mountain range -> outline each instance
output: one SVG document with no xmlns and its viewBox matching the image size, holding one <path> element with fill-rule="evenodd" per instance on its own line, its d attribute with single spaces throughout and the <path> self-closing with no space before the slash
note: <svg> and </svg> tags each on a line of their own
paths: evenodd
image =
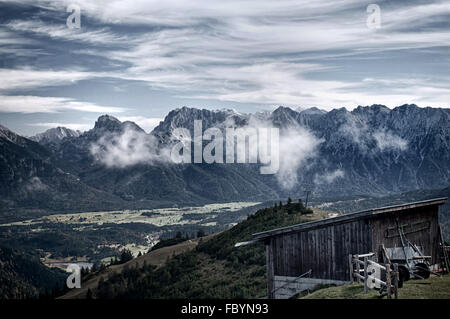
<svg viewBox="0 0 450 319">
<path fill-rule="evenodd" d="M 172 110 L 152 132 L 147 133 L 133 122 L 122 122 L 110 115 L 100 116 L 92 129 L 83 133 L 63 128 L 51 129 L 28 139 L 18 135 L 4 127 L 0 126 L 0 195 L 2 217 L 12 218 L 19 211 L 26 215 L 32 212 L 37 214 L 49 211 L 73 211 L 127 208 L 147 208 L 160 206 L 246 200 L 263 200 L 302 195 L 306 188 L 318 194 L 347 195 L 383 195 L 421 189 L 435 189 L 447 187 L 450 183 L 450 109 L 433 108 L 404 105 L 391 109 L 381 105 L 360 106 L 349 112 L 344 108 L 325 111 L 315 108 L 293 110 L 287 107 L 279 107 L 272 112 L 245 114 L 230 110 L 209 110 L 184 107 Z M 173 143 L 173 129 L 183 127 L 193 131 L 194 120 L 202 120 L 203 129 L 214 127 L 278 127 L 280 131 L 280 171 L 274 175 L 260 175 L 257 164 L 175 164 L 167 160 L 166 152 Z"/>
</svg>

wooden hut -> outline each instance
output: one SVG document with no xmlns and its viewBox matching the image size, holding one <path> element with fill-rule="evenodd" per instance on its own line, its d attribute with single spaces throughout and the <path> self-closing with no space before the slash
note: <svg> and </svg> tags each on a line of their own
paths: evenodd
<svg viewBox="0 0 450 319">
<path fill-rule="evenodd" d="M 387 247 L 400 247 L 401 243 L 399 228 L 410 242 L 422 247 L 424 254 L 431 256 L 431 265 L 438 265 L 440 261 L 440 249 L 441 235 L 438 220 L 438 207 L 446 202 L 447 197 L 368 210 L 267 231 L 252 235 L 255 240 L 264 241 L 267 253 L 268 298 L 287 298 L 303 290 L 310 289 L 321 284 L 344 284 L 350 281 L 350 269 L 348 258 L 350 254 L 364 254 L 370 252 L 375 252 L 379 256 L 381 244 Z"/>
</svg>

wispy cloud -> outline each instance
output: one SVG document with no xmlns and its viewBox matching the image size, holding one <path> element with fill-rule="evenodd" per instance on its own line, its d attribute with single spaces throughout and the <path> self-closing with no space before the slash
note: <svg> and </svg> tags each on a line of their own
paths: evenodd
<svg viewBox="0 0 450 319">
<path fill-rule="evenodd" d="M 88 124 L 76 123 L 71 123 L 51 122 L 47 122 L 45 123 L 42 122 L 38 123 L 30 123 L 27 125 L 32 126 L 41 127 L 47 129 L 59 127 L 65 127 L 73 130 L 84 131 L 88 130 L 88 129 L 92 128 L 92 125 Z"/>
<path fill-rule="evenodd" d="M 314 181 L 314 185 L 318 186 L 326 184 L 330 184 L 332 183 L 339 178 L 343 178 L 345 174 L 343 170 L 341 169 L 337 169 L 337 170 L 321 173 L 323 174 L 315 174 Z"/>
<path fill-rule="evenodd" d="M 156 126 L 158 126 L 161 121 L 163 121 L 163 118 L 151 118 L 140 116 L 119 116 L 118 119 L 123 122 L 125 121 L 129 121 L 134 122 L 147 132 L 151 132 Z"/>
<path fill-rule="evenodd" d="M 21 68 L 19 69 L 0 69 L 0 78 L 5 80 L 0 81 L 0 90 L 3 91 L 18 89 L 29 89 L 41 87 L 64 85 L 70 84 L 96 76 L 96 73 L 62 69 L 57 71 L 51 70 L 42 70 L 31 68 Z"/>
<path fill-rule="evenodd" d="M 115 167 L 122 168 L 139 164 L 153 164 L 159 162 L 166 162 L 170 160 L 167 153 L 158 149 L 158 141 L 155 137 L 136 130 L 131 127 L 125 127 L 124 131 L 120 133 L 113 133 L 102 136 L 98 141 L 92 143 L 90 147 L 90 152 L 95 159 L 108 167 Z"/>
<path fill-rule="evenodd" d="M 407 149 L 408 145 L 408 142 L 404 139 L 399 136 L 398 136 L 391 132 L 384 130 L 381 130 L 374 132 L 373 136 L 375 139 L 377 143 L 377 145 L 381 151 L 388 150 L 399 150 L 403 151 Z"/>
<path fill-rule="evenodd" d="M 272 1 L 240 0 L 222 1 L 176 0 L 160 1 L 78 0 L 84 21 L 88 19 L 91 23 L 80 30 L 70 30 L 63 24 L 45 21 L 42 15 L 35 19 L 15 19 L 6 24 L 7 31 L 17 34 L 17 38 L 27 35 L 38 40 L 46 37 L 52 40 L 86 44 L 84 48 L 76 47 L 70 54 L 92 55 L 103 60 L 102 67 L 114 65 L 114 70 L 106 72 L 93 67 L 82 74 L 72 71 L 74 81 L 81 81 L 89 77 L 95 77 L 100 81 L 105 77 L 125 81 L 141 81 L 171 97 L 176 97 L 268 105 L 281 104 L 291 106 L 317 106 L 328 109 L 343 106 L 350 108 L 360 105 L 380 103 L 392 106 L 408 103 L 436 106 L 447 106 L 450 88 L 436 81 L 426 81 L 436 71 L 444 73 L 446 67 L 426 71 L 427 57 L 414 57 L 411 52 L 426 49 L 439 58 L 446 54 L 436 52 L 450 46 L 450 32 L 448 28 L 449 7 L 446 1 L 435 0 L 425 3 L 418 1 L 396 3 L 380 1 L 382 21 L 381 29 L 371 30 L 366 25 L 368 1 L 346 0 L 336 2 L 320 0 L 312 2 L 288 0 Z M 414 75 L 408 70 L 377 72 L 381 65 L 396 63 L 389 60 L 389 53 L 398 51 L 424 67 Z M 31 3 L 51 12 L 63 13 L 71 0 L 54 1 L 46 0 L 32 1 L 16 0 L 10 2 Z M 391 85 L 368 85 L 367 78 L 373 79 L 372 83 L 391 80 Z M 367 63 L 354 66 L 357 59 L 367 59 Z M 33 80 L 25 80 L 24 87 L 33 85 Z M 404 85 L 412 78 L 417 84 Z M 54 83 L 67 83 L 63 77 Z M 10 87 L 14 84 L 3 84 Z"/>
<path fill-rule="evenodd" d="M 104 113 L 118 113 L 123 112 L 127 109 L 122 108 L 103 106 L 92 103 L 79 101 L 69 98 L 53 97 L 31 96 L 12 96 L 0 95 L 0 112 L 19 113 L 53 113 L 62 111 L 73 110 L 85 112 Z"/>
<path fill-rule="evenodd" d="M 94 30 L 76 29 L 69 29 L 65 24 L 48 24 L 40 20 L 32 19 L 27 20 L 15 20 L 8 23 L 4 26 L 13 31 L 31 33 L 56 39 L 60 39 L 68 41 L 86 42 L 92 45 L 122 45 L 126 42 L 131 42 L 131 36 L 119 35 L 112 32 L 107 28 L 99 28 Z"/>
</svg>

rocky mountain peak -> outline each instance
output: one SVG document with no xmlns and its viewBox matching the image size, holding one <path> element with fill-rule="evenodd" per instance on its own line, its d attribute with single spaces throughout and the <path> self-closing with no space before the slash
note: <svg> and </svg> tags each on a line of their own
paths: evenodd
<svg viewBox="0 0 450 319">
<path fill-rule="evenodd" d="M 108 115 L 103 115 L 99 117 L 95 123 L 94 129 L 106 129 L 110 131 L 114 131 L 121 128 L 122 124 L 123 123 L 116 118 L 112 116 Z"/>
<path fill-rule="evenodd" d="M 154 134 L 168 133 L 172 132 L 175 128 L 186 128 L 192 131 L 193 129 L 195 120 L 201 120 L 203 125 L 203 129 L 213 127 L 218 127 L 234 125 L 240 126 L 246 124 L 249 116 L 246 114 L 242 114 L 230 109 L 226 109 L 214 110 L 191 108 L 184 106 L 184 107 L 173 110 L 165 117 L 164 121 L 159 124 L 153 131 Z"/>
<path fill-rule="evenodd" d="M 27 139 L 17 134 L 6 127 L 0 124 L 0 138 L 19 145 L 22 145 L 26 144 Z"/>
<path fill-rule="evenodd" d="M 56 144 L 60 143 L 63 139 L 77 137 L 81 135 L 81 132 L 64 127 L 55 127 L 57 128 L 53 128 L 49 129 L 42 133 L 37 134 L 34 136 L 30 137 L 30 139 L 36 142 L 43 144 L 48 144 L 52 143 Z"/>
<path fill-rule="evenodd" d="M 324 110 L 320 109 L 316 107 L 310 107 L 312 108 L 307 108 L 300 111 L 301 114 L 308 115 L 322 115 L 328 113 Z"/>
<path fill-rule="evenodd" d="M 4 126 L 0 124 L 0 137 L 4 138 L 9 139 L 9 138 L 13 133 L 14 135 L 14 133 Z"/>
</svg>

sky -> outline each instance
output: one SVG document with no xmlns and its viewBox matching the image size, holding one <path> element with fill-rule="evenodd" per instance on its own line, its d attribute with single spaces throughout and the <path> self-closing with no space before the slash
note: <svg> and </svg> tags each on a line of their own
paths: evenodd
<svg viewBox="0 0 450 319">
<path fill-rule="evenodd" d="M 350 110 L 360 105 L 383 104 L 391 108 L 405 104 L 438 107 L 450 107 L 450 2 L 446 1 L 391 1 L 337 0 L 333 1 L 251 0 L 126 0 L 0 0 L 0 124 L 28 137 L 52 127 L 63 126 L 83 131 L 90 129 L 101 114 L 110 114 L 122 120 L 132 120 L 149 132 L 170 110 L 184 106 L 214 109 L 231 108 L 241 112 L 254 112 L 272 110 L 280 105 L 296 108 L 318 107 L 325 110 L 344 107 Z M 80 9 L 80 26 L 72 18 L 74 5 Z"/>
</svg>

